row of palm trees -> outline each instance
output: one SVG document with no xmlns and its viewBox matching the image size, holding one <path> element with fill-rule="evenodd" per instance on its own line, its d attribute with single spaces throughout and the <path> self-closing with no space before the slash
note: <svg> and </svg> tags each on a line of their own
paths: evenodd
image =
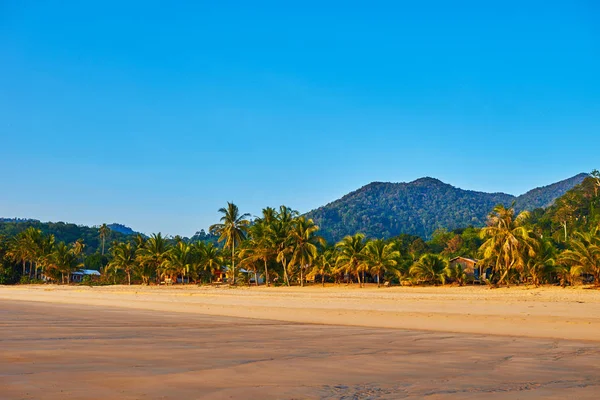
<svg viewBox="0 0 600 400">
<path fill-rule="evenodd" d="M 69 246 L 63 242 L 56 242 L 54 235 L 43 235 L 40 229 L 36 229 L 31 227 L 11 239 L 9 245 L 7 255 L 13 261 L 22 265 L 22 277 L 27 277 L 30 279 L 37 279 L 42 275 L 56 280 L 60 277 L 61 283 L 69 280 L 70 273 L 83 266 L 83 255 L 85 244 L 79 240 Z"/>
<path fill-rule="evenodd" d="M 211 232 L 218 234 L 222 247 L 200 241 L 191 243 L 179 237 L 168 238 L 156 233 L 148 238 L 138 235 L 125 242 L 112 242 L 108 250 L 108 263 L 102 272 L 116 283 L 117 279 L 126 278 L 127 284 L 139 279 L 145 284 L 168 281 L 194 282 L 209 280 L 223 272 L 224 266 L 229 281 L 235 285 L 237 279 L 253 274 L 257 285 L 262 276 L 267 287 L 273 282 L 304 285 L 307 280 L 346 282 L 356 282 L 362 287 L 369 278 L 378 284 L 392 279 L 414 283 L 443 284 L 450 281 L 463 285 L 471 278 L 459 264 L 449 265 L 447 259 L 438 254 L 401 254 L 401 246 L 394 240 L 368 239 L 361 233 L 346 237 L 334 245 L 328 244 L 319 234 L 319 228 L 312 220 L 285 206 L 263 209 L 261 216 L 250 221 L 248 214 L 241 214 L 236 204 L 229 203 L 219 211 L 222 215 L 219 223 L 210 227 Z M 514 209 L 499 205 L 490 213 L 488 225 L 479 231 L 484 244 L 480 248 L 480 267 L 491 272 L 487 277 L 490 284 L 506 285 L 528 281 L 536 285 L 559 281 L 562 285 L 573 284 L 583 276 L 593 277 L 595 284 L 600 283 L 600 235 L 597 229 L 587 233 L 573 233 L 567 250 L 559 251 L 549 239 L 535 233 L 527 212 L 516 215 Z M 53 235 L 44 236 L 39 230 L 30 228 L 12 239 L 8 254 L 12 260 L 21 264 L 23 277 L 28 273 L 33 279 L 42 275 L 55 281 L 68 282 L 70 273 L 83 266 L 84 245 L 80 240 L 73 244 L 56 243 Z M 103 225 L 99 230 L 102 240 L 107 237 L 107 230 Z"/>
</svg>

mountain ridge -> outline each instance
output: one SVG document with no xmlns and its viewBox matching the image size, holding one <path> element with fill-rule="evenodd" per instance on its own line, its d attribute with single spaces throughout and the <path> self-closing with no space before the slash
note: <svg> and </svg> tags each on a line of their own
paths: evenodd
<svg viewBox="0 0 600 400">
<path fill-rule="evenodd" d="M 514 202 L 518 210 L 531 210 L 551 205 L 554 200 L 581 182 L 589 174 L 581 173 L 570 178 L 545 186 L 533 189 L 519 196 L 498 192 L 492 193 L 461 189 L 433 177 L 424 177 L 408 182 L 371 182 L 325 205 L 310 211 L 304 215 L 313 219 L 321 228 L 322 235 L 328 240 L 336 241 L 349 234 L 362 232 L 371 237 L 381 237 L 385 238 L 405 233 L 429 238 L 436 229 L 443 228 L 450 230 L 470 226 L 484 226 L 488 214 L 495 205 L 502 204 L 509 206 Z"/>
</svg>

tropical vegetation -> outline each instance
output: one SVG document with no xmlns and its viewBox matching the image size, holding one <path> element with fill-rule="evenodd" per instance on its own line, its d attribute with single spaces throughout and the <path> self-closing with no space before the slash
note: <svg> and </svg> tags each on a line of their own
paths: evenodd
<svg viewBox="0 0 600 400">
<path fill-rule="evenodd" d="M 87 241 L 90 235 L 63 240 L 30 221 L 11 221 L 14 230 L 0 232 L 0 284 L 40 282 L 69 283 L 74 272 L 89 269 L 101 272 L 98 284 L 199 284 L 220 283 L 266 285 L 344 284 L 403 285 L 436 285 L 477 283 L 497 286 L 554 284 L 564 286 L 590 284 L 600 288 L 600 173 L 595 171 L 578 185 L 568 191 L 548 207 L 522 212 L 516 206 L 499 204 L 491 208 L 484 227 L 469 226 L 452 230 L 438 229 L 428 238 L 404 233 L 388 238 L 360 232 L 347 235 L 335 242 L 327 242 L 316 220 L 285 206 L 263 209 L 261 215 L 252 219 L 232 202 L 220 209 L 220 222 L 210 227 L 208 234 L 202 231 L 190 238 L 165 236 L 159 233 L 148 236 L 113 231 L 106 223 L 96 228 L 92 246 Z M 456 256 L 476 260 L 476 272 L 456 262 Z"/>
</svg>

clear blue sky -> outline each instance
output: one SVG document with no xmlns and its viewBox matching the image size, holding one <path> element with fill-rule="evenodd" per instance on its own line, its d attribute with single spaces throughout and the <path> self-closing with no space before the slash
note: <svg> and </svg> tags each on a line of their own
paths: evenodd
<svg viewBox="0 0 600 400">
<path fill-rule="evenodd" d="M 218 220 L 217 209 L 232 200 L 243 210 L 257 215 L 263 206 L 285 204 L 305 212 L 372 181 L 409 181 L 428 175 L 466 189 L 518 193 L 600 167 L 600 6 L 596 0 L 469 2 L 428 1 L 352 2 L 304 1 L 292 6 L 280 1 L 261 2 L 71 1 L 58 2 L 5 0 L 0 2 L 0 216 L 59 220 L 91 225 L 118 221 L 140 231 L 190 235 Z"/>
</svg>

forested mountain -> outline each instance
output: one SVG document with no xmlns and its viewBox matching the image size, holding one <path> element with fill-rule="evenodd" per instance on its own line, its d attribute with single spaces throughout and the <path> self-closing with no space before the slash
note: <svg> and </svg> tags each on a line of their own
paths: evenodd
<svg viewBox="0 0 600 400">
<path fill-rule="evenodd" d="M 519 197 L 503 193 L 486 193 L 460 189 L 432 178 L 422 178 L 409 183 L 393 183 L 373 182 L 329 204 L 307 213 L 321 228 L 321 233 L 328 241 L 337 241 L 347 235 L 362 232 L 372 238 L 387 238 L 401 234 L 409 234 L 429 238 L 436 229 L 443 228 L 450 230 L 470 226 L 483 226 L 490 211 L 497 203 L 509 206 L 515 201 L 520 210 L 529 210 L 550 205 L 556 199 L 582 181 L 588 174 L 582 174 L 545 187 L 535 189 Z"/>
<path fill-rule="evenodd" d="M 537 208 L 545 208 L 551 206 L 555 200 L 562 196 L 577 185 L 581 184 L 588 175 L 590 174 L 582 173 L 573 177 L 547 186 L 536 188 L 516 198 L 516 206 L 517 210 L 533 210 Z"/>
</svg>

